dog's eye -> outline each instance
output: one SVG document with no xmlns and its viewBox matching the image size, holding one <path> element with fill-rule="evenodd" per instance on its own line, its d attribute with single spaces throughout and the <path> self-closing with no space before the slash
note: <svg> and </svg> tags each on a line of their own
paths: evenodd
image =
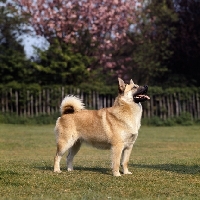
<svg viewBox="0 0 200 200">
<path fill-rule="evenodd" d="M 136 89 L 137 87 L 138 86 L 133 86 L 132 90 L 133 89 Z"/>
</svg>

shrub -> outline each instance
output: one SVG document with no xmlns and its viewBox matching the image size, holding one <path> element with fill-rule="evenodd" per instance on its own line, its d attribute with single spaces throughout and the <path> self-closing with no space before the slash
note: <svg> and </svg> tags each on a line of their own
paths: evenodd
<svg viewBox="0 0 200 200">
<path fill-rule="evenodd" d="M 0 123 L 7 124 L 42 124 L 55 124 L 56 121 L 59 115 L 58 113 L 51 115 L 46 115 L 42 114 L 34 117 L 29 117 L 19 116 L 15 114 L 4 113 L 0 113 Z"/>
<path fill-rule="evenodd" d="M 187 126 L 195 124 L 193 123 L 198 124 L 200 124 L 200 121 L 193 121 L 192 118 L 191 114 L 187 112 L 183 113 L 181 113 L 180 116 L 176 117 L 172 117 L 164 120 L 165 119 L 162 119 L 157 116 L 151 117 L 153 118 L 146 118 L 142 119 L 142 123 L 143 125 L 154 126 L 169 126 L 180 125 Z"/>
<path fill-rule="evenodd" d="M 185 113 L 181 113 L 180 116 L 175 118 L 176 123 L 182 125 L 187 125 L 185 126 L 189 125 L 192 125 L 193 123 L 191 114 L 187 112 L 183 112 Z"/>
</svg>

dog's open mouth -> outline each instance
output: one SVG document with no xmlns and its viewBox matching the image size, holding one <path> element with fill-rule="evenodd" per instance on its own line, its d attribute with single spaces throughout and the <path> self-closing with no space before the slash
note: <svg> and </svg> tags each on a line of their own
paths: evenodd
<svg viewBox="0 0 200 200">
<path fill-rule="evenodd" d="M 143 102 L 150 99 L 151 98 L 147 95 L 148 87 L 149 86 L 142 86 L 141 88 L 140 86 L 134 95 L 133 98 L 134 98 L 134 102 L 136 103 Z"/>
</svg>

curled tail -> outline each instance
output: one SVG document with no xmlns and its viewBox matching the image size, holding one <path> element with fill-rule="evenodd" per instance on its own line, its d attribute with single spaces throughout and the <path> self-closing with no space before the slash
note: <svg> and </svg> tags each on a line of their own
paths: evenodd
<svg viewBox="0 0 200 200">
<path fill-rule="evenodd" d="M 61 115 L 66 114 L 73 113 L 81 110 L 85 108 L 84 104 L 81 99 L 78 98 L 74 96 L 66 96 L 63 100 L 61 104 L 60 109 Z"/>
</svg>

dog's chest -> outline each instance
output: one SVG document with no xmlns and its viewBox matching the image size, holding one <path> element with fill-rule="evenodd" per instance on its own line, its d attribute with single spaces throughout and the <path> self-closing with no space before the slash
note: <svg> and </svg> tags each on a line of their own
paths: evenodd
<svg viewBox="0 0 200 200">
<path fill-rule="evenodd" d="M 121 133 L 122 139 L 125 145 L 129 145 L 133 144 L 136 140 L 138 135 L 138 133 L 135 134 L 124 132 Z"/>
<path fill-rule="evenodd" d="M 127 130 L 129 132 L 133 134 L 137 134 L 138 132 L 138 130 L 140 127 L 142 112 L 142 107 L 140 103 L 138 105 L 133 108 L 132 115 L 131 114 L 128 120 L 126 120 Z"/>
<path fill-rule="evenodd" d="M 139 103 L 133 110 L 133 112 L 131 116 L 130 116 L 128 120 L 125 121 L 126 125 L 124 129 L 121 133 L 121 137 L 124 142 L 129 143 L 134 143 L 137 137 L 139 129 L 141 124 L 142 108 L 141 104 Z"/>
</svg>

